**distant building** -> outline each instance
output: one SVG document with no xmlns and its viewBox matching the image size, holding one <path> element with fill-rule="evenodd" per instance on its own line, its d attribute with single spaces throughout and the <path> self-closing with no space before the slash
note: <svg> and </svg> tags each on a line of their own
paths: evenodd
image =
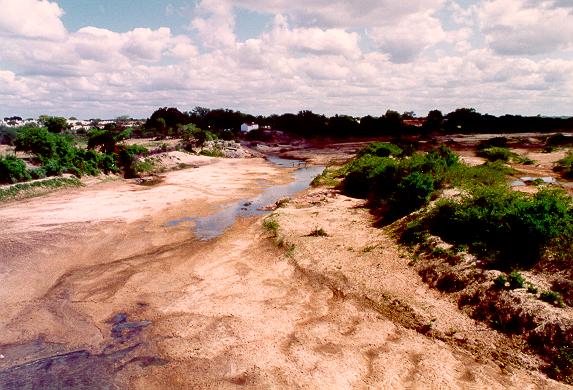
<svg viewBox="0 0 573 390">
<path fill-rule="evenodd" d="M 241 131 L 247 133 L 253 130 L 257 130 L 259 129 L 259 125 L 255 123 L 243 123 L 241 126 Z"/>
<path fill-rule="evenodd" d="M 428 119 L 426 118 L 414 118 L 412 119 L 404 119 L 403 121 L 404 125 L 416 127 L 422 127 L 426 121 Z"/>
</svg>

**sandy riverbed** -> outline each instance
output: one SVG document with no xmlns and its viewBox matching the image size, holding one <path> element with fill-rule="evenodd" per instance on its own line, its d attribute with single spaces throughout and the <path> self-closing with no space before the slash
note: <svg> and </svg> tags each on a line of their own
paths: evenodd
<svg viewBox="0 0 573 390">
<path fill-rule="evenodd" d="M 167 228 L 165 222 L 186 216 L 210 214 L 219 205 L 258 194 L 262 186 L 287 182 L 290 174 L 261 159 L 236 160 L 210 159 L 198 167 L 164 174 L 164 181 L 149 188 L 122 181 L 98 184 L 1 206 L 0 299 L 3 303 L 0 323 L 0 384 L 15 383 L 17 378 L 33 379 L 52 370 L 58 370 L 52 381 L 67 379 L 77 387 L 92 383 L 116 385 L 122 388 L 309 388 L 557 388 L 562 386 L 518 365 L 501 368 L 487 353 L 475 354 L 476 347 L 495 349 L 500 336 L 478 327 L 445 298 L 428 289 L 379 229 L 370 228 L 370 216 L 358 201 L 334 194 L 313 192 L 279 211 L 279 232 L 287 245 L 295 244 L 294 253 L 277 246 L 258 218 L 240 220 L 220 238 L 204 242 L 194 239 L 187 223 Z M 418 329 L 426 320 L 445 334 L 452 328 L 469 345 Z M 402 304 L 416 315 L 397 315 L 393 305 L 372 304 L 371 298 L 377 295 Z M 306 237 L 311 229 L 324 226 L 330 237 Z M 480 331 L 489 341 L 479 344 Z M 21 365 L 36 359 L 45 359 L 36 364 Z M 74 351 L 82 355 L 61 355 Z"/>
</svg>

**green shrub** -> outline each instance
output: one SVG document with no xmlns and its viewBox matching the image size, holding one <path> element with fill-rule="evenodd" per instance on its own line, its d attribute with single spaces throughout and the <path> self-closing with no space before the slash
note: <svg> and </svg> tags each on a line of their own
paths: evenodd
<svg viewBox="0 0 573 390">
<path fill-rule="evenodd" d="M 563 177 L 568 178 L 573 178 L 573 151 L 571 151 L 567 153 L 567 154 L 564 158 L 556 162 L 554 168 L 552 169 L 556 172 L 560 173 Z"/>
<path fill-rule="evenodd" d="M 201 150 L 200 155 L 211 157 L 223 157 L 225 156 L 223 152 L 219 149 L 215 148 L 216 149 L 203 149 Z"/>
<path fill-rule="evenodd" d="M 279 224 L 275 218 L 271 215 L 263 220 L 263 228 L 271 232 L 276 236 L 277 233 L 279 228 Z"/>
<path fill-rule="evenodd" d="M 569 136 L 565 136 L 565 135 L 561 133 L 556 133 L 558 134 L 551 135 L 546 139 L 545 144 L 547 147 L 564 146 L 572 145 L 573 143 L 573 137 Z"/>
<path fill-rule="evenodd" d="M 489 139 L 480 141 L 477 146 L 478 151 L 491 148 L 494 147 L 506 148 L 508 143 L 508 139 L 505 137 L 501 136 L 497 136 Z"/>
<path fill-rule="evenodd" d="M 407 214 L 425 205 L 429 200 L 435 189 L 435 183 L 432 175 L 415 171 L 403 178 L 398 185 L 396 191 L 393 195 L 390 202 L 393 211 L 399 215 Z"/>
<path fill-rule="evenodd" d="M 0 156 L 0 183 L 14 183 L 31 179 L 30 178 L 30 175 L 27 170 L 24 161 L 12 155 L 9 155 L 4 157 Z"/>
<path fill-rule="evenodd" d="M 384 206 L 388 211 L 386 218 L 392 218 L 399 217 L 427 204 L 434 192 L 442 186 L 447 171 L 459 163 L 458 158 L 452 151 L 442 146 L 427 153 L 415 153 L 410 156 L 400 158 L 382 157 L 366 153 L 347 164 L 341 171 L 345 176 L 341 186 L 346 194 L 369 199 L 372 207 Z M 387 144 L 378 143 L 364 149 L 373 153 L 380 150 L 388 151 Z"/>
<path fill-rule="evenodd" d="M 57 158 L 52 158 L 44 161 L 42 167 L 45 171 L 47 176 L 55 176 L 60 175 L 64 172 L 65 168 Z"/>
<path fill-rule="evenodd" d="M 400 156 L 402 153 L 402 149 L 394 144 L 382 142 L 373 142 L 366 146 L 366 147 L 359 151 L 357 155 L 360 157 L 365 155 L 369 155 L 381 157 Z"/>
<path fill-rule="evenodd" d="M 449 242 L 468 245 L 469 250 L 504 266 L 515 264 L 527 267 L 538 261 L 547 250 L 551 250 L 553 255 L 560 253 L 568 255 L 573 241 L 573 208 L 571 198 L 562 191 L 552 190 L 542 190 L 533 196 L 515 192 L 503 187 L 484 187 L 475 189 L 472 194 L 466 196 L 459 202 L 448 200 L 439 202 L 436 208 L 426 221 L 426 225 L 432 233 L 438 235 Z"/>
<path fill-rule="evenodd" d="M 564 307 L 565 305 L 562 296 L 558 293 L 554 291 L 542 291 L 540 295 L 540 299 L 555 306 L 560 307 Z"/>
<path fill-rule="evenodd" d="M 519 288 L 523 288 L 525 283 L 525 279 L 524 278 L 520 273 L 516 271 L 512 271 L 509 275 L 509 278 L 510 288 L 514 289 Z"/>
<path fill-rule="evenodd" d="M 505 288 L 508 281 L 507 277 L 503 274 L 501 274 L 495 278 L 493 282 L 494 282 L 494 286 L 498 288 L 499 289 L 503 289 Z"/>
<path fill-rule="evenodd" d="M 506 162 L 516 154 L 512 153 L 508 148 L 502 147 L 489 147 L 489 148 L 478 150 L 477 155 L 486 159 L 489 161 L 502 161 Z"/>
<path fill-rule="evenodd" d="M 448 184 L 454 187 L 459 187 L 469 189 L 477 187 L 488 186 L 488 187 L 505 185 L 507 181 L 506 176 L 514 172 L 512 169 L 506 166 L 502 162 L 498 161 L 496 162 L 488 162 L 482 165 L 469 167 L 469 166 L 458 164 L 451 166 L 446 173 L 445 180 Z"/>
<path fill-rule="evenodd" d="M 39 168 L 34 168 L 29 170 L 29 173 L 32 179 L 41 179 L 46 177 L 47 175 L 46 170 L 42 167 L 37 167 Z"/>
<path fill-rule="evenodd" d="M 345 193 L 349 195 L 363 198 L 367 197 L 371 187 L 373 178 L 379 176 L 390 177 L 395 170 L 397 165 L 396 161 L 389 158 L 385 158 L 368 155 L 365 155 L 352 161 L 343 168 L 345 175 L 343 182 L 343 189 Z M 376 169 L 376 175 L 373 174 Z"/>
</svg>

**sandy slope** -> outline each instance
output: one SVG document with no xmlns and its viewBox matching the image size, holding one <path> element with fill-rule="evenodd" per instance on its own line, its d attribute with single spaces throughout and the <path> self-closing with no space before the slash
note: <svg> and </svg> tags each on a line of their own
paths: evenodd
<svg viewBox="0 0 573 390">
<path fill-rule="evenodd" d="M 99 383 L 143 389 L 164 388 L 389 388 L 548 388 L 560 386 L 539 375 L 511 365 L 504 371 L 490 359 L 492 350 L 503 347 L 498 335 L 476 326 L 445 298 L 427 289 L 380 230 L 370 228 L 368 212 L 355 200 L 317 192 L 279 211 L 280 236 L 297 247 L 289 256 L 273 242 L 258 220 L 242 220 L 218 239 L 202 243 L 192 238 L 187 225 L 165 228 L 165 222 L 177 217 L 209 213 L 216 204 L 256 194 L 262 182 L 284 182 L 289 176 L 261 160 L 215 160 L 211 165 L 166 174 L 164 182 L 152 188 L 114 182 L 11 204 L 0 208 L 1 232 L 0 299 L 3 303 L 0 319 L 0 370 L 35 359 L 75 350 L 85 350 L 98 355 L 81 375 L 95 376 Z M 120 338 L 112 332 L 111 316 L 123 311 L 144 330 L 123 329 Z M 317 226 L 324 227 L 330 237 L 306 237 Z M 106 373 L 93 369 L 104 362 L 114 368 Z M 536 363 L 515 359 L 525 366 Z"/>
</svg>

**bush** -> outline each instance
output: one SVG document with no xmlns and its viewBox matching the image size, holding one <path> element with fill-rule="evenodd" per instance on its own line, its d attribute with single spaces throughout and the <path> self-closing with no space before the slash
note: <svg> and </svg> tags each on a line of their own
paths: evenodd
<svg viewBox="0 0 573 390">
<path fill-rule="evenodd" d="M 393 211 L 399 215 L 403 215 L 415 210 L 427 204 L 431 196 L 435 190 L 435 182 L 432 175 L 415 171 L 403 178 L 398 185 L 396 191 L 393 195 L 390 202 Z"/>
<path fill-rule="evenodd" d="M 17 137 L 18 129 L 9 127 L 1 126 L 0 127 L 0 144 L 13 145 L 16 138 Z"/>
<path fill-rule="evenodd" d="M 508 148 L 502 147 L 490 147 L 482 150 L 478 150 L 477 155 L 486 159 L 489 161 L 502 161 L 506 162 L 516 154 L 512 153 Z"/>
<path fill-rule="evenodd" d="M 510 288 L 514 289 L 519 288 L 523 288 L 525 284 L 525 280 L 523 276 L 518 272 L 517 271 L 513 271 L 509 274 L 509 278 Z"/>
<path fill-rule="evenodd" d="M 357 155 L 360 157 L 366 155 L 376 156 L 381 157 L 400 156 L 402 153 L 402 149 L 394 144 L 381 142 L 373 142 L 366 146 L 366 147 L 359 151 Z"/>
<path fill-rule="evenodd" d="M 477 166 L 469 167 L 461 164 L 457 164 L 450 167 L 446 173 L 445 177 L 445 181 L 452 186 L 465 188 L 470 190 L 477 187 L 490 186 L 504 186 L 507 181 L 506 176 L 514 172 L 512 169 L 506 166 L 500 161 L 490 162 Z"/>
<path fill-rule="evenodd" d="M 349 195 L 363 198 L 367 198 L 371 186 L 377 183 L 372 183 L 373 179 L 380 176 L 391 176 L 396 169 L 397 165 L 396 161 L 388 158 L 377 157 L 367 154 L 352 161 L 343 168 L 343 172 L 345 172 L 345 177 L 343 181 L 343 189 L 345 193 Z"/>
<path fill-rule="evenodd" d="M 425 154 L 419 153 L 397 159 L 389 157 L 380 157 L 372 154 L 382 150 L 384 155 L 395 146 L 390 144 L 376 143 L 364 149 L 362 156 L 352 161 L 340 170 L 345 176 L 342 185 L 345 194 L 369 199 L 373 207 L 385 206 L 389 212 L 386 217 L 392 218 L 401 216 L 427 204 L 435 190 L 442 186 L 447 171 L 453 166 L 458 164 L 458 157 L 450 150 L 442 146 Z"/>
<path fill-rule="evenodd" d="M 499 289 L 503 289 L 505 288 L 507 283 L 508 283 L 507 277 L 505 275 L 501 274 L 495 278 L 493 282 L 495 287 L 496 287 Z"/>
<path fill-rule="evenodd" d="M 55 176 L 60 175 L 64 172 L 65 168 L 61 164 L 59 160 L 55 158 L 45 160 L 42 167 L 45 171 L 47 176 Z"/>
<path fill-rule="evenodd" d="M 498 136 L 499 137 L 494 137 L 486 140 L 480 141 L 477 146 L 478 151 L 491 148 L 494 147 L 502 148 L 506 148 L 507 146 L 508 140 L 506 137 Z"/>
<path fill-rule="evenodd" d="M 30 178 L 30 175 L 27 170 L 24 161 L 14 156 L 10 155 L 5 157 L 0 156 L 0 183 L 14 183 L 31 179 Z"/>
<path fill-rule="evenodd" d="M 573 143 L 573 137 L 569 136 L 565 136 L 565 135 L 561 133 L 557 133 L 548 137 L 547 138 L 545 142 L 546 147 L 565 146 L 572 145 Z"/>
<path fill-rule="evenodd" d="M 46 170 L 42 167 L 37 167 L 39 168 L 34 168 L 29 170 L 29 173 L 32 179 L 41 179 L 46 177 L 47 175 Z"/>
<path fill-rule="evenodd" d="M 457 244 L 467 244 L 470 251 L 489 258 L 503 266 L 518 264 L 522 266 L 531 266 L 549 251 L 554 256 L 561 254 L 567 256 L 573 243 L 573 208 L 571 198 L 562 191 L 552 190 L 542 190 L 533 196 L 515 192 L 503 187 L 495 188 L 479 188 L 459 202 L 449 200 L 440 202 L 426 222 L 430 231 L 448 241 Z"/>
<path fill-rule="evenodd" d="M 553 169 L 556 172 L 560 173 L 563 177 L 568 178 L 573 178 L 573 153 L 571 150 L 564 158 L 556 162 L 556 163 Z"/>
<path fill-rule="evenodd" d="M 540 299 L 555 306 L 560 307 L 565 307 L 564 302 L 562 296 L 558 293 L 554 291 L 542 291 L 540 295 Z"/>
</svg>

